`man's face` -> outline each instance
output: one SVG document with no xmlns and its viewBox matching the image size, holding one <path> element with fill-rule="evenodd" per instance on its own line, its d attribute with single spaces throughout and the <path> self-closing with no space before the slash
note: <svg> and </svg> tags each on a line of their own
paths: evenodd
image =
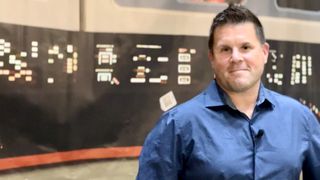
<svg viewBox="0 0 320 180">
<path fill-rule="evenodd" d="M 230 93 L 235 93 L 244 92 L 253 88 L 258 88 L 260 83 L 260 79 L 264 70 L 264 66 L 267 61 L 269 50 L 269 46 L 267 43 L 261 44 L 257 36 L 253 23 L 247 22 L 246 23 L 234 24 L 227 24 L 217 28 L 214 33 L 213 51 L 209 53 L 209 57 L 218 84 L 226 91 Z"/>
</svg>

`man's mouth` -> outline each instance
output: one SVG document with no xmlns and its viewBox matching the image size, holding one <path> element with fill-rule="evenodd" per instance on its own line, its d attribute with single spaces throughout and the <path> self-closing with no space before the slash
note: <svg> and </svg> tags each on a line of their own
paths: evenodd
<svg viewBox="0 0 320 180">
<path fill-rule="evenodd" d="M 245 68 L 241 68 L 237 69 L 232 69 L 228 72 L 233 73 L 238 72 L 247 71 L 247 69 Z"/>
</svg>

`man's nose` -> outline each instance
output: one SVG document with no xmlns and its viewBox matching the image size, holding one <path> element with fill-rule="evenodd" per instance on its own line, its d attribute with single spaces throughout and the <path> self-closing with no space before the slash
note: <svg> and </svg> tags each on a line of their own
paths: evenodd
<svg viewBox="0 0 320 180">
<path fill-rule="evenodd" d="M 231 57 L 231 61 L 234 62 L 242 61 L 243 60 L 242 53 L 238 50 L 240 49 L 234 48 L 233 47 Z"/>
</svg>

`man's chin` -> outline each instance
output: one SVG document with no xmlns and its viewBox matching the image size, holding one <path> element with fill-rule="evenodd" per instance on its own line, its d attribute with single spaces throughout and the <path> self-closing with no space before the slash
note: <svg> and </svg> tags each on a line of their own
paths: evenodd
<svg viewBox="0 0 320 180">
<path fill-rule="evenodd" d="M 241 93 L 239 92 L 244 92 L 248 90 L 253 87 L 253 85 L 247 81 L 243 82 L 245 81 L 238 81 L 236 82 L 230 83 L 229 86 L 230 90 L 232 90 L 234 92 Z"/>
</svg>

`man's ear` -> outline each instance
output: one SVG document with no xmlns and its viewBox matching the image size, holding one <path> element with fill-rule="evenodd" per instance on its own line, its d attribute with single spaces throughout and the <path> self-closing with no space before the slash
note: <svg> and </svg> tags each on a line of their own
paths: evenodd
<svg viewBox="0 0 320 180">
<path fill-rule="evenodd" d="M 213 61 L 214 63 L 214 55 L 212 50 L 208 50 L 208 58 L 210 62 L 212 70 L 214 69 L 213 66 L 214 66 Z M 215 80 L 215 74 L 213 71 L 213 77 Z"/>
<path fill-rule="evenodd" d="M 264 59 L 265 57 L 264 62 L 266 64 L 268 60 L 269 51 L 270 45 L 266 42 L 265 42 L 262 47 L 262 48 L 264 55 Z"/>
<path fill-rule="evenodd" d="M 212 63 L 214 59 L 214 56 L 212 50 L 208 50 L 208 58 L 210 61 L 210 63 Z"/>
</svg>

